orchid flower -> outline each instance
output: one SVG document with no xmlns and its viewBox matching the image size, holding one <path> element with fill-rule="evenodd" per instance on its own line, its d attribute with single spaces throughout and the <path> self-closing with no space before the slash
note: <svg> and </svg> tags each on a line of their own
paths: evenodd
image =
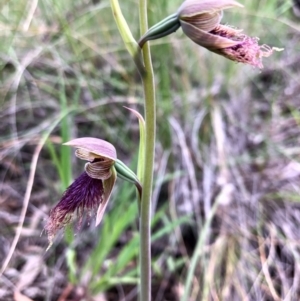
<svg viewBox="0 0 300 301">
<path fill-rule="evenodd" d="M 271 55 L 274 50 L 279 51 L 284 50 L 275 47 L 271 48 L 269 45 L 258 45 L 259 38 L 254 37 L 250 37 L 242 33 L 242 31 L 229 26 L 220 24 L 223 14 L 223 10 L 234 7 L 244 7 L 241 4 L 233 0 L 187 0 L 182 3 L 177 12 L 150 28 L 138 42 L 141 48 L 145 42 L 165 36 L 175 31 L 181 26 L 184 34 L 197 44 L 208 49 L 233 61 L 249 64 L 259 68 L 263 68 L 262 61 L 262 57 L 267 57 Z"/>
<path fill-rule="evenodd" d="M 50 243 L 51 244 L 57 232 L 71 222 L 75 214 L 79 217 L 78 226 L 80 227 L 85 211 L 89 216 L 96 210 L 96 227 L 100 223 L 102 219 L 118 175 L 122 178 L 135 184 L 138 190 L 140 196 L 142 190 L 139 182 L 134 173 L 119 160 L 117 158 L 116 150 L 114 146 L 108 142 L 96 138 L 86 137 L 72 140 L 64 144 L 76 148 L 75 154 L 80 159 L 88 161 L 85 165 L 85 171 L 67 188 L 58 204 L 51 210 L 50 215 L 45 228 L 47 232 Z"/>
</svg>

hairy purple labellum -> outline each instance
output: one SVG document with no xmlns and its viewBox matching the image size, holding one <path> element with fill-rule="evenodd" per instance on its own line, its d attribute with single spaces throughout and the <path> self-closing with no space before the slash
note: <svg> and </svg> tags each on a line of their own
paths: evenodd
<svg viewBox="0 0 300 301">
<path fill-rule="evenodd" d="M 214 50 L 213 51 L 224 56 L 229 59 L 238 62 L 249 64 L 259 68 L 263 68 L 262 61 L 262 57 L 267 57 L 271 55 L 273 51 L 273 49 L 267 45 L 259 45 L 258 42 L 259 38 L 249 37 L 241 33 L 241 31 L 224 25 L 220 25 L 208 33 L 230 39 L 234 41 L 241 41 L 238 44 L 230 47 L 222 48 Z"/>
<path fill-rule="evenodd" d="M 49 218 L 47 224 L 45 228 L 48 234 L 50 241 L 60 229 L 67 225 L 72 219 L 75 213 L 79 218 L 79 225 L 81 223 L 84 211 L 90 212 L 96 210 L 103 200 L 103 196 L 104 192 L 102 180 L 96 179 L 89 177 L 85 171 L 70 185 L 64 193 L 59 203 L 51 210 Z"/>
</svg>

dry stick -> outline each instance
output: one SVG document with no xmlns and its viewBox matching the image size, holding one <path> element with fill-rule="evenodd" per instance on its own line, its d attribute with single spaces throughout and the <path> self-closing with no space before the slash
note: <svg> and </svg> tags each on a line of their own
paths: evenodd
<svg viewBox="0 0 300 301">
<path fill-rule="evenodd" d="M 275 301 L 280 301 L 281 299 L 279 295 L 278 295 L 274 286 L 272 280 L 271 276 L 269 272 L 269 266 L 267 256 L 266 258 L 265 247 L 266 241 L 260 236 L 258 236 L 259 248 L 260 258 L 262 266 L 262 271 L 265 277 L 265 278 L 270 290 L 270 292 Z"/>
<path fill-rule="evenodd" d="M 192 205 L 196 213 L 196 211 L 196 207 L 199 201 L 199 191 L 196 176 L 195 166 L 193 165 L 190 151 L 187 144 L 186 139 L 184 132 L 179 123 L 174 117 L 170 117 L 169 122 L 177 135 L 178 139 L 178 143 L 182 151 L 182 161 L 184 162 L 186 169 L 189 181 L 191 185 L 191 193 L 190 197 L 192 201 Z M 196 218 L 197 222 L 198 225 L 202 224 L 201 217 L 196 214 Z"/>
<path fill-rule="evenodd" d="M 181 299 L 181 301 L 187 301 L 189 300 L 189 296 L 192 285 L 193 280 L 199 258 L 202 256 L 204 246 L 210 226 L 217 210 L 219 204 L 217 199 L 211 209 L 210 213 L 202 227 L 200 235 L 192 257 L 190 266 L 188 272 L 187 270 L 187 275 L 184 287 L 184 293 Z"/>
<path fill-rule="evenodd" d="M 0 271 L 0 277 L 4 273 L 10 261 L 15 250 L 17 244 L 19 240 L 23 226 L 27 210 L 29 202 L 34 181 L 35 174 L 38 160 L 40 153 L 45 143 L 49 136 L 52 131 L 63 117 L 70 112 L 67 112 L 62 116 L 55 122 L 54 122 L 49 130 L 40 140 L 34 151 L 30 168 L 30 172 L 24 197 L 23 204 L 18 225 L 14 239 L 10 248 L 7 256 L 4 262 Z"/>
<path fill-rule="evenodd" d="M 29 9 L 28 10 L 27 18 L 25 20 L 22 25 L 22 30 L 26 32 L 27 31 L 28 31 L 30 25 L 33 18 L 33 17 L 38 5 L 38 0 L 34 0 L 29 3 L 28 5 Z"/>
<path fill-rule="evenodd" d="M 3 264 L 0 272 L 0 276 L 2 275 L 9 263 L 13 254 L 17 244 L 20 237 L 26 214 L 32 189 L 38 158 L 44 144 L 46 140 L 44 137 L 43 139 L 41 139 L 34 152 L 31 164 L 30 173 L 24 198 L 23 205 L 21 213 L 19 222 L 13 242 L 11 246 L 8 254 Z"/>
</svg>

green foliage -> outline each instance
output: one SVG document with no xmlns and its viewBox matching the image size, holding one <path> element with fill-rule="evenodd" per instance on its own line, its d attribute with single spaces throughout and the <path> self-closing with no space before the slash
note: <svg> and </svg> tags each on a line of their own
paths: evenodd
<svg viewBox="0 0 300 301">
<path fill-rule="evenodd" d="M 136 224 L 138 213 L 138 208 L 133 188 L 130 184 L 122 182 L 121 188 L 114 193 L 115 199 L 112 210 L 106 214 L 104 219 L 101 224 L 101 228 L 99 234 L 99 240 L 89 255 L 81 270 L 78 283 L 88 283 L 89 291 L 94 294 L 105 291 L 112 286 L 116 284 L 138 284 L 138 273 L 137 266 L 139 251 L 139 233 Z M 165 208 L 163 208 L 155 214 L 152 223 L 153 228 L 164 218 L 163 227 L 157 231 L 153 233 L 152 242 L 167 236 L 175 229 L 184 224 L 189 222 L 189 217 L 182 217 L 175 221 L 170 220 L 166 218 Z M 114 252 L 116 245 L 120 240 L 125 241 L 118 252 L 116 256 L 111 257 Z M 181 264 L 173 262 L 173 268 L 177 267 Z"/>
<path fill-rule="evenodd" d="M 110 280 L 112 278 L 116 278 L 117 276 L 137 254 L 138 250 L 137 240 L 134 238 L 123 248 L 121 252 L 115 260 L 110 262 L 109 255 L 115 246 L 121 235 L 128 227 L 134 223 L 137 215 L 137 204 L 135 199 L 133 196 L 133 190 L 128 184 L 124 184 L 117 195 L 122 195 L 115 207 L 104 219 L 102 223 L 102 227 L 99 236 L 99 240 L 92 253 L 83 270 L 83 273 L 91 272 L 90 289 L 94 292 L 102 291 L 111 285 Z M 106 266 L 106 270 L 102 275 L 103 267 Z M 99 270 L 101 275 L 99 280 Z M 120 281 L 122 280 L 122 276 L 120 276 Z"/>
</svg>

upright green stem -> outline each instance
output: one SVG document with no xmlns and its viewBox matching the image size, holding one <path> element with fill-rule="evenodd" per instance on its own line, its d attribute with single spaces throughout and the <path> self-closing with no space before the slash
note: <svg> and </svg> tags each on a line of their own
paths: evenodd
<svg viewBox="0 0 300 301">
<path fill-rule="evenodd" d="M 122 14 L 118 0 L 110 0 L 113 14 L 119 29 L 120 33 L 128 51 L 134 60 L 142 78 L 145 102 L 145 136 L 139 139 L 145 139 L 145 148 L 139 151 L 144 151 L 144 154 L 138 157 L 143 158 L 143 162 L 138 163 L 143 164 L 142 168 L 138 167 L 139 173 L 143 173 L 141 178 L 143 187 L 140 214 L 140 235 L 141 236 L 140 245 L 140 301 L 151 301 L 151 234 L 150 230 L 151 208 L 151 199 L 153 178 L 154 162 L 155 140 L 156 125 L 155 102 L 155 93 L 154 78 L 149 44 L 147 42 L 143 47 L 142 51 L 143 57 L 143 63 L 141 56 L 140 47 L 134 39 L 125 19 Z M 140 29 L 142 35 L 148 30 L 147 9 L 147 0 L 139 0 Z"/>
<path fill-rule="evenodd" d="M 143 190 L 141 205 L 140 220 L 140 233 L 141 237 L 140 250 L 140 265 L 141 269 L 140 274 L 141 279 L 140 290 L 140 301 L 151 301 L 151 234 L 150 229 L 151 207 L 151 199 L 153 178 L 154 162 L 155 140 L 156 127 L 155 96 L 154 76 L 153 71 L 150 50 L 149 43 L 146 43 L 143 48 L 143 55 L 145 68 L 145 72 L 141 75 L 142 77 L 145 101 L 145 145 L 144 168 L 144 173 L 142 186 Z M 142 36 L 148 29 L 147 10 L 147 0 L 139 0 L 140 28 Z"/>
</svg>

